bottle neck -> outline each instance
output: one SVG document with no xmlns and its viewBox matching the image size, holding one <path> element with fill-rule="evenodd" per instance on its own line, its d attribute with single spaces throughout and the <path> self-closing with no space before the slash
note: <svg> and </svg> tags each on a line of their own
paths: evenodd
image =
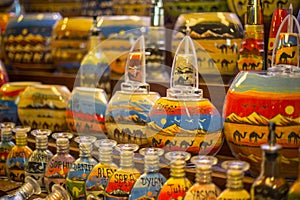
<svg viewBox="0 0 300 200">
<path fill-rule="evenodd" d="M 144 171 L 147 172 L 158 172 L 159 170 L 159 157 L 156 155 L 146 155 L 145 158 Z"/>
<path fill-rule="evenodd" d="M 242 171 L 236 170 L 228 170 L 227 175 L 227 182 L 226 187 L 229 189 L 236 190 L 240 190 L 244 188 L 243 184 L 243 180 L 244 174 Z"/>
<path fill-rule="evenodd" d="M 171 171 L 170 176 L 175 177 L 185 177 L 185 164 L 186 164 L 184 160 L 176 160 L 172 162 L 171 163 Z"/>
<path fill-rule="evenodd" d="M 56 142 L 57 148 L 57 154 L 68 154 L 69 152 L 69 140 L 66 138 L 58 138 Z"/>
<path fill-rule="evenodd" d="M 27 133 L 23 133 L 23 132 L 21 133 L 16 133 L 16 145 L 19 146 L 27 146 Z"/>
<path fill-rule="evenodd" d="M 211 175 L 212 175 L 212 171 L 211 168 L 207 168 L 199 167 L 196 166 L 196 182 L 199 183 L 203 184 L 207 184 L 212 182 Z"/>
<path fill-rule="evenodd" d="M 1 139 L 2 143 L 7 143 L 11 141 L 12 135 L 11 129 L 7 129 L 3 128 L 1 130 Z"/>
<path fill-rule="evenodd" d="M 28 183 L 24 183 L 18 191 L 21 196 L 25 199 L 29 199 L 35 192 L 35 188 L 34 187 L 31 183 L 27 182 Z"/>
<path fill-rule="evenodd" d="M 99 149 L 99 160 L 101 163 L 105 163 L 109 164 L 113 162 L 112 152 L 112 148 L 106 147 L 107 148 L 103 148 Z"/>
<path fill-rule="evenodd" d="M 48 147 L 48 137 L 45 135 L 37 135 L 36 138 L 36 149 L 41 150 L 46 150 Z"/>
<path fill-rule="evenodd" d="M 121 151 L 120 156 L 121 156 L 120 161 L 120 167 L 123 168 L 130 168 L 134 167 L 134 152 L 130 151 Z"/>
<path fill-rule="evenodd" d="M 91 157 L 92 145 L 91 143 L 80 143 L 79 146 L 80 152 L 79 156 L 82 157 Z"/>
<path fill-rule="evenodd" d="M 90 47 L 89 45 L 89 51 L 92 51 L 99 45 L 100 41 L 100 36 L 98 35 L 90 35 L 89 42 Z"/>
<path fill-rule="evenodd" d="M 270 153 L 266 152 L 263 152 L 263 156 L 262 165 L 261 170 L 262 168 L 261 175 L 268 177 L 280 177 L 280 156 L 279 152 L 274 152 Z"/>
</svg>

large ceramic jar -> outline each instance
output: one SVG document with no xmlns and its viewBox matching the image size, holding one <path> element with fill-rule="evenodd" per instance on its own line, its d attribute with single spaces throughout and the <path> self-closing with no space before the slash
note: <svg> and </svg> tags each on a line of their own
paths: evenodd
<svg viewBox="0 0 300 200">
<path fill-rule="evenodd" d="M 65 17 L 57 22 L 54 27 L 52 35 L 51 52 L 54 60 L 54 67 L 62 72 L 69 73 L 77 73 L 81 62 L 84 56 L 87 54 L 88 50 L 89 33 L 93 22 L 92 18 L 84 17 Z"/>
<path fill-rule="evenodd" d="M 105 113 L 107 105 L 107 96 L 104 90 L 97 88 L 75 87 L 72 92 L 68 104 L 67 108 L 66 113 L 67 118 L 66 119 L 68 126 L 69 130 L 82 134 L 95 136 L 101 138 L 105 137 L 106 130 L 105 127 Z"/>
<path fill-rule="evenodd" d="M 34 85 L 26 88 L 20 96 L 18 107 L 18 113 L 20 120 L 23 125 L 28 125 L 32 127 L 32 129 L 49 129 L 53 131 L 67 131 L 66 116 L 66 109 L 69 97 L 70 97 L 70 92 L 66 86 L 60 85 L 40 85 Z"/>
<path fill-rule="evenodd" d="M 135 92 L 117 91 L 112 97 L 108 104 L 105 117 L 105 121 L 107 132 L 109 137 L 115 140 L 120 143 L 133 143 L 137 144 L 141 146 L 147 146 L 149 143 L 146 137 L 145 130 L 146 128 L 148 115 L 150 110 L 155 103 L 156 100 L 160 97 L 158 93 L 154 92 Z"/>
<path fill-rule="evenodd" d="M 223 114 L 225 119 L 224 127 L 224 131 L 227 141 L 232 152 L 236 158 L 249 162 L 251 165 L 251 170 L 254 175 L 258 175 L 260 170 L 261 158 L 261 153 L 260 145 L 268 143 L 268 122 L 273 121 L 276 125 L 276 143 L 283 147 L 282 154 L 282 166 L 284 170 L 283 176 L 297 178 L 299 160 L 298 157 L 298 151 L 300 144 L 300 75 L 271 75 L 247 72 L 240 72 L 235 78 L 228 91 L 225 101 Z"/>
<path fill-rule="evenodd" d="M 10 82 L 2 85 L 0 89 L 0 121 L 2 122 L 6 122 L 11 121 L 9 122 L 19 123 L 18 112 L 18 107 L 17 109 L 20 94 L 29 86 L 37 84 L 41 84 L 38 82 Z"/>
<path fill-rule="evenodd" d="M 22 0 L 26 12 L 28 13 L 47 12 L 57 12 L 61 13 L 61 15 L 65 17 L 78 16 L 81 14 L 81 6 L 82 0 L 63 0 L 65 1 L 57 0 L 42 0 L 44 1 L 36 0 Z"/>
<path fill-rule="evenodd" d="M 201 45 L 195 48 L 197 53 L 199 71 L 202 74 L 237 74 L 237 62 L 240 48 L 243 36 L 243 28 L 239 19 L 235 13 L 223 12 L 210 12 L 208 13 L 197 13 L 181 14 L 178 18 L 174 28 L 175 30 L 172 41 L 172 48 L 177 47 L 178 44 L 183 37 L 187 26 L 191 29 L 190 37 L 195 41 L 196 41 Z"/>
<path fill-rule="evenodd" d="M 42 71 L 53 71 L 53 67 L 52 65 L 53 61 L 50 48 L 52 30 L 53 26 L 62 16 L 58 13 L 40 13 L 36 14 L 28 14 L 22 15 L 15 17 L 10 18 L 9 22 L 6 28 L 5 34 L 3 40 L 3 47 L 5 63 L 11 64 L 13 68 L 21 70 Z"/>
</svg>

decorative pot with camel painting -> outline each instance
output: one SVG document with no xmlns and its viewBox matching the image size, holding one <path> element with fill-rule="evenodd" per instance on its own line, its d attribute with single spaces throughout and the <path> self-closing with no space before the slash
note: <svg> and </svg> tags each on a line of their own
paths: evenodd
<svg viewBox="0 0 300 200">
<path fill-rule="evenodd" d="M 20 94 L 29 86 L 36 84 L 41 84 L 38 82 L 9 82 L 4 84 L 3 84 L 0 89 L 0 121 L 3 122 L 9 122 L 7 121 L 13 122 L 17 124 L 19 123 L 18 112 L 18 105 Z"/>
<path fill-rule="evenodd" d="M 18 113 L 20 120 L 23 125 L 29 125 L 33 129 L 49 129 L 54 132 L 63 131 L 67 131 L 66 116 L 66 109 L 69 97 L 70 97 L 70 92 L 66 86 L 60 85 L 45 85 L 41 84 L 27 87 L 21 95 L 18 105 Z"/>
<path fill-rule="evenodd" d="M 174 30 L 178 31 L 173 33 L 172 45 L 174 50 L 184 35 L 185 26 L 189 26 L 191 30 L 190 37 L 201 45 L 196 49 L 198 60 L 199 73 L 204 74 L 237 74 L 237 62 L 239 54 L 240 45 L 243 37 L 243 28 L 239 19 L 235 13 L 221 12 L 213 12 L 209 13 L 199 13 L 181 14 L 177 20 Z"/>
<path fill-rule="evenodd" d="M 4 61 L 7 65 L 11 65 L 15 69 L 21 70 L 40 71 L 53 71 L 54 69 L 52 63 L 53 61 L 50 48 L 52 30 L 53 26 L 62 16 L 58 13 L 39 13 L 35 14 L 29 14 L 21 15 L 17 17 L 11 17 L 7 25 L 5 33 L 3 40 L 3 55 Z"/>
<path fill-rule="evenodd" d="M 198 89 L 198 75 L 197 56 L 192 39 L 188 35 L 183 38 L 178 46 L 173 62 L 170 86 L 171 86 L 167 91 L 167 97 L 162 97 L 156 101 L 149 113 L 149 119 L 147 125 L 146 134 L 149 141 L 154 147 L 164 148 L 165 152 L 172 151 L 186 151 L 193 154 L 210 155 L 216 154 L 222 145 L 223 141 L 222 126 L 222 121 L 221 116 L 213 104 L 207 99 L 203 98 L 202 94 L 202 90 Z M 186 32 L 190 33 L 189 26 Z"/>
<path fill-rule="evenodd" d="M 151 92 L 149 84 L 146 83 L 145 50 L 145 42 L 144 35 L 141 35 L 134 43 L 128 55 L 125 71 L 125 81 L 121 83 L 121 90 L 114 93 L 107 106 L 105 118 L 105 123 L 107 131 L 109 137 L 115 140 L 119 143 L 132 143 L 137 144 L 140 146 L 148 146 L 148 142 L 145 131 L 149 112 L 155 102 L 160 96 L 157 92 Z"/>
<path fill-rule="evenodd" d="M 82 134 L 88 135 L 92 135 L 98 137 L 106 137 L 105 135 L 106 131 L 105 126 L 105 114 L 107 103 L 107 96 L 104 90 L 97 88 L 75 87 L 72 91 L 68 104 L 66 111 L 66 120 L 69 130 Z"/>
<path fill-rule="evenodd" d="M 276 123 L 276 143 L 282 146 L 282 166 L 284 170 L 284 176 L 292 178 L 296 178 L 298 173 L 298 149 L 300 145 L 300 76 L 296 74 L 278 74 L 276 75 L 263 73 L 247 72 L 244 71 L 239 73 L 234 80 L 229 89 L 225 101 L 223 115 L 225 120 L 224 125 L 224 133 L 230 148 L 235 157 L 241 160 L 248 161 L 251 165 L 251 172 L 255 175 L 259 175 L 261 160 L 261 152 L 260 145 L 268 143 L 268 122 L 272 121 Z"/>
</svg>

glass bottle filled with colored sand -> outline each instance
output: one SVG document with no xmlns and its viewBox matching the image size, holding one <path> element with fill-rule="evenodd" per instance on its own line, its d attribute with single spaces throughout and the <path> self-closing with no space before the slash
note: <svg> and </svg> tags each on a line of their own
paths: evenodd
<svg viewBox="0 0 300 200">
<path fill-rule="evenodd" d="M 113 161 L 113 157 L 112 155 L 114 147 L 117 145 L 117 142 L 113 140 L 107 139 L 103 139 L 95 142 L 95 147 L 96 145 L 99 149 L 99 163 L 95 165 L 91 172 L 90 173 L 86 181 L 86 188 L 85 186 L 86 194 L 87 196 L 91 194 L 92 194 L 100 199 L 105 199 L 105 189 L 108 183 L 109 179 L 118 168 L 118 167 Z"/>
<path fill-rule="evenodd" d="M 15 124 L 11 122 L 0 123 L 1 130 L 1 134 L 0 151 L 0 178 L 2 178 L 7 179 L 6 168 L 6 163 L 7 157 L 10 151 L 15 145 L 12 141 L 12 130 L 15 126 Z"/>
<path fill-rule="evenodd" d="M 269 122 L 269 130 L 268 143 L 261 146 L 262 151 L 262 155 L 261 172 L 254 182 L 251 187 L 251 196 L 253 200 L 267 199 L 270 200 L 286 200 L 288 196 L 289 186 L 287 182 L 280 172 L 281 152 L 282 147 L 275 143 L 276 138 L 275 131 L 275 122 Z"/>
<path fill-rule="evenodd" d="M 25 179 L 25 183 L 14 193 L 10 195 L 5 195 L 7 196 L 0 197 L 0 200 L 24 200 L 28 199 L 34 194 L 40 194 L 41 192 L 40 186 L 38 182 L 31 177 L 26 177 Z"/>
<path fill-rule="evenodd" d="M 68 172 L 75 160 L 75 159 L 69 152 L 69 140 L 73 137 L 73 133 L 64 132 L 62 133 L 56 133 L 52 134 L 52 136 L 56 141 L 57 151 L 55 155 L 50 159 L 46 167 L 45 172 L 44 180 L 46 188 L 48 193 L 52 191 L 51 189 L 54 184 L 58 184 L 64 186 L 65 186 L 66 179 Z"/>
<path fill-rule="evenodd" d="M 169 152 L 165 154 L 165 156 L 170 162 L 170 177 L 165 183 L 162 187 L 158 195 L 157 200 L 182 200 L 188 190 L 192 185 L 192 184 L 189 180 L 185 175 L 185 171 L 186 161 L 190 159 L 191 155 L 190 153 L 183 151 L 172 151 L 174 152 Z"/>
<path fill-rule="evenodd" d="M 230 199 L 231 200 L 250 200 L 250 195 L 246 189 L 244 189 L 243 180 L 244 176 L 244 172 L 248 170 L 250 166 L 247 162 L 234 160 L 232 161 L 225 161 L 222 163 L 222 167 L 227 170 L 227 180 L 226 189 L 219 195 L 217 199 L 220 200 L 226 200 Z"/>
<path fill-rule="evenodd" d="M 216 157 L 210 156 L 203 156 L 199 155 L 201 156 L 195 156 L 191 158 L 191 163 L 195 164 L 196 172 L 196 182 L 187 192 L 184 198 L 184 200 L 216 200 L 219 195 L 221 192 L 219 188 L 212 182 L 212 166 L 216 164 L 217 164 L 218 161 Z"/>
<path fill-rule="evenodd" d="M 85 189 L 85 183 L 87 178 L 89 174 L 93 168 L 98 162 L 91 155 L 93 144 L 96 140 L 96 137 L 92 136 L 79 136 L 74 139 L 76 141 L 75 142 L 79 143 L 79 157 L 73 164 L 68 173 L 66 180 L 66 188 L 68 192 L 69 192 L 73 199 L 84 199 L 86 198 Z"/>
<path fill-rule="evenodd" d="M 18 182 L 24 182 L 25 178 L 25 167 L 28 161 L 29 156 L 33 153 L 32 152 L 31 148 L 27 146 L 27 133 L 32 129 L 28 126 L 16 126 L 13 130 L 15 133 L 16 142 L 16 146 L 13 147 L 9 153 L 7 157 L 6 164 L 6 170 L 8 178 L 13 181 Z"/>
<path fill-rule="evenodd" d="M 117 144 L 116 148 L 120 153 L 120 167 L 114 173 L 110 178 L 108 184 L 106 188 L 106 199 L 109 200 L 118 200 L 123 199 L 121 200 L 127 199 L 129 198 L 130 192 L 134 184 L 141 174 L 135 166 L 134 163 L 134 152 L 138 150 L 139 146 L 136 144 Z"/>
<path fill-rule="evenodd" d="M 25 176 L 30 176 L 36 179 L 40 185 L 41 187 L 42 192 L 46 192 L 46 189 L 44 181 L 44 176 L 46 167 L 49 161 L 53 156 L 52 152 L 48 149 L 48 137 L 51 133 L 52 131 L 48 129 L 38 129 L 31 131 L 31 133 L 34 137 L 35 135 L 36 148 L 29 157 L 27 163 L 25 167 Z"/>
<path fill-rule="evenodd" d="M 143 154 L 144 158 L 144 173 L 138 178 L 133 187 L 130 195 L 129 200 L 144 199 L 156 199 L 157 196 L 164 183 L 166 182 L 166 178 L 159 172 L 160 166 L 159 167 L 160 161 L 160 156 L 162 156 L 164 152 L 164 150 L 159 148 L 144 148 L 139 151 L 142 156 Z"/>
</svg>

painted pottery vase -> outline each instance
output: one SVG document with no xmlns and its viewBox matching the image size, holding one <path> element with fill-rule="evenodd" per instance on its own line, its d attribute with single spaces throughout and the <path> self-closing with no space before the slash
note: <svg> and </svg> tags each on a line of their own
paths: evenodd
<svg viewBox="0 0 300 200">
<path fill-rule="evenodd" d="M 66 115 L 66 111 L 68 100 L 70 96 L 70 92 L 66 86 L 60 85 L 42 85 L 35 85 L 27 87 L 21 95 L 18 105 L 18 113 L 20 120 L 22 124 L 31 126 L 33 130 L 34 129 L 49 129 L 54 132 L 67 130 Z"/>
<path fill-rule="evenodd" d="M 145 38 L 142 34 L 132 46 L 129 53 L 126 65 L 125 74 L 125 81 L 121 83 L 121 90 L 115 92 L 108 104 L 105 117 L 105 123 L 107 131 L 109 137 L 115 140 L 119 143 L 132 143 L 137 144 L 140 146 L 147 146 L 148 142 L 145 131 L 149 112 L 155 102 L 160 96 L 157 92 L 150 92 L 150 86 L 146 82 L 145 42 Z"/>
<path fill-rule="evenodd" d="M 177 1 L 169 0 L 165 0 L 163 6 L 165 10 L 165 19 L 166 23 L 170 23 L 174 24 L 179 15 L 188 13 L 207 12 L 223 12 L 228 11 L 228 8 L 225 0 L 213 0 L 215 1 L 207 0 L 198 1 L 196 0 L 183 0 Z"/>
<path fill-rule="evenodd" d="M 185 27 L 189 26 L 191 30 L 190 36 L 192 39 L 200 44 L 196 49 L 198 60 L 199 71 L 203 74 L 230 74 L 232 75 L 237 73 L 237 62 L 239 55 L 239 49 L 240 49 L 243 36 L 243 28 L 239 19 L 235 13 L 223 12 L 212 12 L 210 13 L 201 13 L 181 14 L 178 18 L 174 28 L 176 31 L 173 35 L 172 44 L 173 50 L 177 47 L 184 34 Z"/>
<path fill-rule="evenodd" d="M 222 121 L 221 116 L 215 106 L 207 99 L 203 98 L 202 90 L 198 89 L 198 73 L 197 56 L 192 38 L 188 35 L 192 32 L 187 28 L 187 35 L 182 39 L 177 48 L 172 67 L 170 87 L 167 91 L 167 97 L 162 97 L 156 101 L 149 113 L 149 119 L 147 125 L 146 134 L 149 141 L 153 146 L 163 148 L 166 152 L 173 151 L 186 151 L 193 154 L 210 155 L 216 154 L 222 145 L 223 141 L 222 126 Z"/>
<path fill-rule="evenodd" d="M 103 38 L 102 37 L 101 47 L 110 64 L 111 73 L 116 77 L 120 77 L 124 75 L 128 53 L 132 45 L 132 41 L 136 40 L 141 34 L 140 28 L 150 26 L 150 18 L 143 16 L 104 16 L 99 20 L 104 20 L 100 27 Z"/>
<path fill-rule="evenodd" d="M 34 71 L 53 71 L 54 69 L 52 63 L 53 63 L 53 59 L 51 55 L 50 47 L 52 30 L 53 26 L 62 16 L 58 13 L 39 13 L 37 14 L 29 14 L 21 15 L 17 17 L 10 18 L 8 25 L 7 25 L 3 40 L 3 51 L 5 62 L 10 65 L 15 69 L 19 70 Z"/>
<path fill-rule="evenodd" d="M 112 0 L 82 0 L 81 11 L 81 15 L 86 16 L 96 16 L 111 15 L 113 14 L 112 7 Z"/>
<path fill-rule="evenodd" d="M 84 56 L 87 54 L 88 50 L 89 33 L 93 22 L 92 18 L 86 17 L 65 17 L 57 22 L 54 26 L 52 36 L 51 51 L 54 61 L 54 67 L 61 72 L 70 73 L 77 73 L 81 62 Z"/>
<path fill-rule="evenodd" d="M 277 8 L 281 9 L 285 8 L 288 9 L 291 3 L 293 5 L 294 9 L 294 10 L 299 11 L 300 1 L 288 0 L 260 0 L 263 11 L 264 18 L 267 19 L 271 18 L 273 13 Z M 231 11 L 237 13 L 241 20 L 243 19 L 247 12 L 247 8 L 248 0 L 227 0 L 228 6 Z"/>
<path fill-rule="evenodd" d="M 18 107 L 19 98 L 22 92 L 29 86 L 37 84 L 41 84 L 38 82 L 10 82 L 3 84 L 0 89 L 0 121 L 3 122 L 9 122 L 7 121 L 13 122 L 17 124 L 19 123 L 18 111 Z"/>
<path fill-rule="evenodd" d="M 25 12 L 29 13 L 46 12 L 59 12 L 62 16 L 66 17 L 79 16 L 81 13 L 81 6 L 82 0 L 66 0 L 62 1 L 60 0 L 42 0 L 44 1 L 36 0 L 22 0 L 24 6 Z"/>
<path fill-rule="evenodd" d="M 92 135 L 100 138 L 106 137 L 105 135 L 106 131 L 105 126 L 105 113 L 108 101 L 106 93 L 102 89 L 96 88 L 79 87 L 75 87 L 72 92 L 70 97 L 66 111 L 66 120 L 69 130 L 82 134 L 88 135 Z"/>
<path fill-rule="evenodd" d="M 112 0 L 112 5 L 113 13 L 116 15 L 129 15 L 144 16 L 148 16 L 149 14 L 149 10 L 151 6 L 151 0 Z"/>
<path fill-rule="evenodd" d="M 268 143 L 268 122 L 272 121 L 276 123 L 276 128 L 275 133 L 276 139 L 276 143 L 282 146 L 282 167 L 286 177 L 297 178 L 299 160 L 298 159 L 298 149 L 300 146 L 300 125 L 299 121 L 300 113 L 300 86 L 299 75 L 273 75 L 251 72 L 240 72 L 233 81 L 228 91 L 225 101 L 223 115 L 225 120 L 224 125 L 224 132 L 229 146 L 234 156 L 239 159 L 249 162 L 251 166 L 251 171 L 253 175 L 258 175 L 260 171 L 261 159 L 262 161 L 260 145 Z"/>
</svg>

